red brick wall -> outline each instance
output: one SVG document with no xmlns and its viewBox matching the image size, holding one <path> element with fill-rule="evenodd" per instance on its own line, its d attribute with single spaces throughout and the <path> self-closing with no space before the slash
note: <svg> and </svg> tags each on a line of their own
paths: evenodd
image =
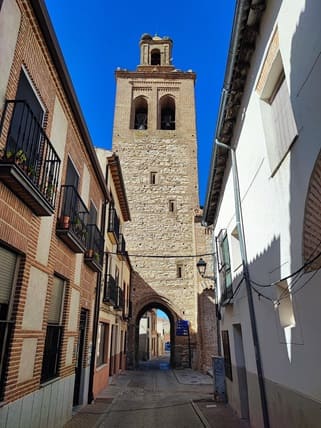
<svg viewBox="0 0 321 428">
<path fill-rule="evenodd" d="M 97 274 L 84 264 L 82 266 L 80 287 L 74 283 L 75 267 L 75 254 L 55 235 L 57 208 L 54 214 L 53 230 L 50 244 L 49 261 L 47 266 L 43 265 L 36 260 L 36 254 L 41 218 L 34 215 L 28 207 L 21 201 L 4 185 L 0 182 L 0 240 L 6 245 L 22 254 L 22 259 L 16 292 L 13 313 L 16 322 L 10 354 L 5 392 L 5 400 L 9 402 L 35 390 L 39 387 L 42 363 L 42 357 L 46 328 L 46 321 L 54 273 L 61 275 L 67 280 L 67 287 L 65 299 L 65 313 L 63 324 L 64 328 L 68 320 L 70 306 L 71 288 L 77 289 L 80 293 L 80 306 L 89 309 L 89 327 L 91 324 L 93 303 Z M 58 97 L 68 121 L 68 125 L 64 163 L 61 167 L 63 184 L 69 152 L 80 174 L 80 187 L 84 162 L 87 166 L 91 177 L 90 195 L 96 206 L 100 207 L 103 194 L 78 129 L 73 115 L 44 41 L 27 1 L 19 0 L 17 2 L 22 14 L 20 29 L 6 94 L 6 99 L 14 99 L 22 66 L 27 70 L 39 97 L 46 109 L 45 122 L 46 134 L 50 135 L 53 116 L 55 97 Z M 22 329 L 22 322 L 31 265 L 49 274 L 49 279 L 42 331 L 27 331 Z M 38 338 L 33 380 L 18 384 L 18 373 L 23 339 L 29 337 Z M 61 360 L 63 364 L 59 374 L 63 377 L 74 373 L 75 355 L 72 366 L 64 367 L 68 336 L 74 336 L 77 344 L 77 333 L 67 332 L 65 327 L 63 339 Z M 88 360 L 88 336 L 91 336 L 91 326 L 87 334 L 87 341 L 84 361 Z M 59 199 L 59 192 L 56 201 L 56 209 Z"/>
</svg>

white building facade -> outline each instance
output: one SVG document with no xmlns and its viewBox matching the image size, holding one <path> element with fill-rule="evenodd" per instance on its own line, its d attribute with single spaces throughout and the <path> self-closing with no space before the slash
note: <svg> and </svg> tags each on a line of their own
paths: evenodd
<svg viewBox="0 0 321 428">
<path fill-rule="evenodd" d="M 321 217 L 320 213 L 321 199 L 320 183 L 321 179 L 321 88 L 319 80 L 321 73 L 321 34 L 318 19 L 321 15 L 321 4 L 318 0 L 276 1 L 238 1 L 215 139 L 228 147 L 214 146 L 203 220 L 208 225 L 213 224 L 217 257 L 217 282 L 220 305 L 220 331 L 225 362 L 226 387 L 229 402 L 241 417 L 249 419 L 252 427 L 321 427 L 321 380 L 319 327 L 321 319 L 319 304 L 321 300 Z M 241 253 L 242 238 L 235 213 L 235 172 L 239 185 L 247 259 Z M 257 329 L 258 345 L 254 347 L 253 330 L 248 301 L 249 288 L 253 297 L 255 315 L 252 319 Z M 236 155 L 237 169 L 232 164 L 231 148 Z M 262 369 L 261 390 L 259 384 L 260 364 Z M 249 279 L 243 278 L 248 265 Z"/>
</svg>

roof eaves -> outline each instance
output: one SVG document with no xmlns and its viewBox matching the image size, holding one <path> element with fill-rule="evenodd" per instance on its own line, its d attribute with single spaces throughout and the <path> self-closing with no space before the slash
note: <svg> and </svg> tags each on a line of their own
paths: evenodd
<svg viewBox="0 0 321 428">
<path fill-rule="evenodd" d="M 255 49 L 255 44 L 258 33 L 261 18 L 266 6 L 266 0 L 239 0 L 236 7 L 233 24 L 232 33 L 224 81 L 224 86 L 222 92 L 212 152 L 211 162 L 206 197 L 203 214 L 203 224 L 210 225 L 215 223 L 221 198 L 222 198 L 223 180 L 228 157 L 228 153 L 223 149 L 214 143 L 218 140 L 230 146 L 234 129 L 242 99 L 244 87 L 246 82 L 252 54 Z"/>
<path fill-rule="evenodd" d="M 121 209 L 124 221 L 130 221 L 131 219 L 128 203 L 125 186 L 123 178 L 122 171 L 118 155 L 112 152 L 112 155 L 107 157 L 108 166 L 110 167 L 110 171 L 112 175 L 113 181 L 116 188 L 117 194 Z"/>
<path fill-rule="evenodd" d="M 53 62 L 73 113 L 88 154 L 93 166 L 100 185 L 107 200 L 110 200 L 110 195 L 107 188 L 104 177 L 99 164 L 90 135 L 77 98 L 67 67 L 54 30 L 46 7 L 43 0 L 29 0 L 40 27 Z"/>
</svg>

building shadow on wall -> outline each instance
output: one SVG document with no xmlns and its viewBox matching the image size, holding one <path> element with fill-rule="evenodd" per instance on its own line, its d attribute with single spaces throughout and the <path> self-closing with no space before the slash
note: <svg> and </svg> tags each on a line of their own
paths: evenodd
<svg viewBox="0 0 321 428">
<path fill-rule="evenodd" d="M 321 105 L 321 88 L 320 84 L 321 66 L 321 33 L 320 29 L 321 1 L 305 0 L 292 38 L 291 46 L 289 83 L 291 102 L 298 132 L 298 137 L 291 148 L 290 155 L 290 198 L 289 202 L 290 230 L 290 248 L 291 272 L 294 272 L 305 263 L 309 265 L 298 275 L 288 281 L 293 309 L 293 327 L 286 337 L 286 344 L 290 356 L 288 376 L 298 380 L 292 383 L 294 389 L 298 389 L 300 394 L 305 393 L 310 399 L 302 399 L 302 403 L 308 406 L 300 414 L 301 420 L 297 421 L 298 426 L 321 426 L 321 418 L 318 405 L 321 399 L 320 390 L 321 385 L 320 376 L 314 375 L 319 368 L 320 343 L 319 336 L 321 290 L 320 279 L 321 257 L 317 257 L 321 250 L 321 218 L 320 214 L 321 198 L 320 190 L 321 182 L 321 129 L 320 125 Z"/>
</svg>

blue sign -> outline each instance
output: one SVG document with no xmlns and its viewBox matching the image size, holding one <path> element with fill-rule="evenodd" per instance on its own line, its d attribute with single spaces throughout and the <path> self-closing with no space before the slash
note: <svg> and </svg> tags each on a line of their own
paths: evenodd
<svg viewBox="0 0 321 428">
<path fill-rule="evenodd" d="M 176 335 L 179 336 L 188 336 L 189 334 L 189 322 L 186 320 L 179 320 L 177 321 L 176 330 Z"/>
</svg>

